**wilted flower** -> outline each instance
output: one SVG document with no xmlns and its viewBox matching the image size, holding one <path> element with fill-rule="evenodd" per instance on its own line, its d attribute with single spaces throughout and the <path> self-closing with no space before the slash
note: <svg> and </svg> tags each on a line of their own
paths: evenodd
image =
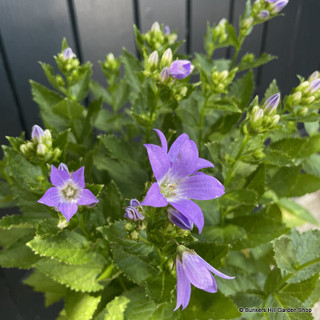
<svg viewBox="0 0 320 320">
<path fill-rule="evenodd" d="M 177 61 L 173 61 L 170 67 L 170 74 L 173 78 L 178 79 L 183 79 L 190 75 L 194 67 L 191 63 L 190 61 L 186 60 L 175 60 Z"/>
<path fill-rule="evenodd" d="M 70 175 L 68 168 L 65 164 L 61 163 L 57 169 L 55 166 L 51 165 L 51 175 L 50 177 L 51 183 L 55 186 L 48 189 L 42 198 L 37 201 L 51 207 L 54 207 L 63 214 L 68 222 L 78 209 L 78 205 L 88 205 L 98 203 L 99 201 L 89 189 L 85 189 L 84 170 L 84 166 L 71 174 Z"/>
<path fill-rule="evenodd" d="M 66 48 L 63 52 L 63 58 L 64 60 L 68 60 L 74 57 L 75 57 L 75 55 L 70 47 Z"/>
<path fill-rule="evenodd" d="M 186 308 L 189 302 L 191 293 L 191 284 L 200 289 L 208 292 L 213 293 L 217 292 L 217 285 L 216 281 L 211 272 L 217 276 L 226 279 L 234 279 L 234 277 L 227 276 L 214 268 L 193 251 L 187 250 L 181 245 L 183 251 L 181 256 L 177 256 L 176 261 L 177 285 L 177 302 L 175 310 L 177 310 L 182 304 L 182 310 Z"/>
<path fill-rule="evenodd" d="M 173 223 L 179 227 L 180 228 L 186 230 L 191 230 L 193 229 L 193 225 L 192 221 L 187 218 L 177 210 L 175 208 L 171 207 L 169 207 L 168 210 L 168 217 L 172 223 Z"/>
<path fill-rule="evenodd" d="M 125 208 L 125 212 L 124 217 L 135 221 L 142 220 L 145 218 L 143 214 L 138 210 L 140 209 L 141 211 L 141 205 L 139 201 L 135 199 L 132 199 L 129 206 Z"/>
<path fill-rule="evenodd" d="M 204 224 L 204 218 L 200 207 L 189 199 L 202 200 L 207 200 L 217 198 L 224 194 L 224 187 L 216 178 L 197 171 L 203 168 L 213 167 L 213 164 L 207 160 L 199 158 L 198 150 L 194 141 L 190 140 L 187 134 L 180 135 L 173 143 L 168 153 L 168 148 L 166 139 L 163 133 L 159 130 L 155 129 L 161 142 L 161 147 L 151 144 L 145 144 L 147 150 L 151 166 L 155 177 L 157 181 L 153 183 L 148 191 L 146 197 L 140 205 L 156 207 L 164 207 L 169 204 L 198 227 L 199 233 L 201 232 Z"/>
</svg>

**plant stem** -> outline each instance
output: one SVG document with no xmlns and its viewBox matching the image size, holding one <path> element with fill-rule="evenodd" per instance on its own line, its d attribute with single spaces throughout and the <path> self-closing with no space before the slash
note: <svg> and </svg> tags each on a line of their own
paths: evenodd
<svg viewBox="0 0 320 320">
<path fill-rule="evenodd" d="M 205 115 L 207 104 L 209 97 L 208 95 L 205 99 L 201 112 L 200 116 L 199 127 L 199 151 L 201 157 L 202 148 L 203 138 L 203 128 Z"/>
<path fill-rule="evenodd" d="M 230 182 L 232 178 L 232 175 L 234 171 L 234 169 L 240 158 L 250 138 L 250 136 L 249 135 L 245 135 L 245 136 L 242 143 L 241 147 L 238 152 L 236 156 L 235 160 L 232 165 L 228 172 L 225 180 L 224 183 L 225 188 L 227 187 Z"/>
</svg>

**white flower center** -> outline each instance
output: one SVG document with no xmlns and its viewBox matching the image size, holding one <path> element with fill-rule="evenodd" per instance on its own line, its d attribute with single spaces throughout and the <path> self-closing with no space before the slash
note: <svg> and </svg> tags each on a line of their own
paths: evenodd
<svg viewBox="0 0 320 320">
<path fill-rule="evenodd" d="M 61 187 L 59 189 L 60 197 L 66 202 L 72 203 L 73 202 L 77 202 L 81 194 L 82 189 L 70 179 Z"/>
<path fill-rule="evenodd" d="M 177 187 L 176 183 L 169 183 L 161 185 L 160 190 L 162 194 L 165 198 L 175 197 L 177 195 L 176 191 Z"/>
</svg>

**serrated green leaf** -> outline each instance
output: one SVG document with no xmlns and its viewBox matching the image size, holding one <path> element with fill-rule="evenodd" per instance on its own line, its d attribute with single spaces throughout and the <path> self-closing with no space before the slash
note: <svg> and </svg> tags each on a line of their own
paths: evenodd
<svg viewBox="0 0 320 320">
<path fill-rule="evenodd" d="M 34 228 L 36 227 L 37 222 L 39 222 L 41 218 L 33 217 L 27 217 L 22 215 L 14 214 L 15 215 L 5 216 L 0 220 L 0 229 L 5 229 L 9 230 L 13 228 L 21 229 Z"/>
<path fill-rule="evenodd" d="M 298 231 L 294 231 L 289 235 L 282 236 L 274 241 L 274 245 L 275 259 L 278 266 L 281 270 L 291 273 L 289 278 L 288 276 L 288 283 L 296 283 L 311 277 L 320 271 L 320 230 L 311 230 L 299 235 Z"/>
<path fill-rule="evenodd" d="M 44 274 L 37 270 L 35 270 L 28 278 L 23 281 L 26 284 L 32 287 L 35 291 L 42 292 L 45 294 L 45 306 L 47 307 L 56 302 L 60 300 L 65 294 L 67 290 L 66 287 L 56 282 Z"/>
<path fill-rule="evenodd" d="M 266 156 L 264 160 L 265 164 L 269 164 L 279 166 L 291 166 L 294 164 L 291 157 L 285 153 L 279 150 L 270 150 L 270 148 L 269 148 L 264 151 L 264 152 Z"/>
<path fill-rule="evenodd" d="M 246 231 L 242 228 L 234 225 L 228 224 L 228 225 L 224 227 L 216 226 L 205 226 L 202 231 L 201 235 L 205 240 L 206 241 L 212 242 L 214 241 L 219 244 L 231 244 L 236 241 L 240 240 L 242 238 L 246 235 Z"/>
<path fill-rule="evenodd" d="M 52 278 L 59 283 L 66 285 L 67 287 L 76 291 L 87 292 L 94 292 L 103 289 L 103 286 L 98 283 L 97 278 L 103 270 L 103 265 L 100 263 L 93 263 L 77 265 L 71 265 L 60 262 L 54 259 L 47 258 L 43 258 L 35 264 L 35 267 L 48 276 Z"/>
<path fill-rule="evenodd" d="M 317 177 L 312 175 L 306 174 L 302 174 L 297 177 L 297 178 L 294 185 L 292 187 L 288 196 L 295 197 L 299 197 L 304 195 L 307 193 L 311 193 L 316 191 L 320 189 L 320 178 Z"/>
<path fill-rule="evenodd" d="M 76 77 L 75 83 L 72 84 L 69 88 L 70 95 L 74 97 L 79 102 L 80 102 L 85 98 L 87 97 L 89 90 L 89 85 L 90 79 L 92 72 L 91 68 L 91 64 L 92 63 L 88 62 L 86 64 L 82 65 L 78 68 L 78 74 Z"/>
<path fill-rule="evenodd" d="M 263 103 L 270 97 L 275 94 L 280 92 L 280 91 L 277 84 L 276 80 L 274 78 L 270 84 L 265 93 L 264 98 L 262 102 Z"/>
<path fill-rule="evenodd" d="M 262 196 L 265 190 L 265 167 L 262 163 L 247 179 L 246 185 L 245 187 L 249 189 L 254 190 L 258 195 L 260 197 Z"/>
<path fill-rule="evenodd" d="M 101 316 L 101 320 L 125 320 L 124 315 L 125 309 L 126 311 L 127 306 L 130 301 L 127 297 L 123 296 L 116 296 L 112 301 L 108 303 L 104 312 L 103 313 L 104 317 L 102 318 Z"/>
<path fill-rule="evenodd" d="M 314 121 L 316 122 L 308 122 L 304 123 L 304 126 L 309 136 L 317 135 L 319 131 L 319 121 Z"/>
<path fill-rule="evenodd" d="M 9 184 L 5 181 L 0 180 L 0 208 L 5 208 L 14 207 L 15 203 L 13 197 L 14 199 L 14 197 L 10 189 L 10 188 Z"/>
<path fill-rule="evenodd" d="M 227 95 L 234 97 L 234 99 L 238 102 L 238 106 L 239 106 L 241 110 L 244 110 L 248 105 L 253 93 L 254 87 L 253 73 L 254 72 L 250 71 L 244 75 L 233 82 L 230 87 L 229 94 Z"/>
<path fill-rule="evenodd" d="M 52 87 L 61 92 L 66 93 L 66 92 L 65 88 L 60 86 L 58 83 L 54 74 L 54 70 L 52 66 L 48 64 L 41 62 L 40 63 L 40 64 L 45 73 L 46 76 L 48 80 L 52 86 Z"/>
<path fill-rule="evenodd" d="M 54 113 L 58 115 L 67 119 L 71 120 L 79 118 L 83 115 L 84 109 L 85 111 L 84 107 L 77 102 L 72 100 L 64 99 L 56 104 L 52 109 Z"/>
<path fill-rule="evenodd" d="M 51 257 L 56 259 L 67 264 L 71 264 L 75 265 L 93 263 L 93 264 L 102 265 L 106 262 L 103 257 L 98 254 L 89 250 L 91 244 L 85 237 L 74 231 L 65 230 L 55 235 L 44 238 L 37 236 L 27 244 L 35 253 L 41 255 L 39 256 Z"/>
<path fill-rule="evenodd" d="M 320 155 L 316 154 L 313 154 L 306 159 L 304 161 L 302 164 L 302 169 L 308 174 L 310 174 L 319 178 L 320 178 Z"/>
<path fill-rule="evenodd" d="M 180 318 L 180 310 L 173 311 L 175 307 L 175 302 L 170 302 L 172 303 L 164 303 L 158 306 L 156 310 L 146 319 L 148 320 L 179 320 Z"/>
<path fill-rule="evenodd" d="M 68 320 L 88 320 L 92 319 L 92 317 L 101 299 L 101 296 L 93 296 L 86 293 L 78 293 L 69 291 L 66 297 L 65 303 L 65 307 L 66 313 Z"/>
<path fill-rule="evenodd" d="M 110 94 L 107 89 L 102 86 L 97 82 L 93 80 L 90 80 L 90 82 L 89 86 L 92 93 L 96 99 L 98 99 L 102 98 L 103 102 L 108 103 L 106 104 L 111 105 L 111 98 Z"/>
<path fill-rule="evenodd" d="M 138 284 L 142 284 L 149 278 L 157 276 L 158 272 L 150 263 L 150 261 L 145 261 L 146 257 L 139 256 L 133 255 L 127 252 L 120 246 L 116 244 L 111 244 L 112 253 L 114 262 L 125 275 L 132 281 Z"/>
<path fill-rule="evenodd" d="M 275 59 L 277 59 L 277 57 L 266 53 L 262 53 L 258 58 L 253 60 L 250 62 L 245 61 L 244 59 L 239 63 L 238 68 L 239 68 L 238 71 L 242 71 L 251 68 L 249 69 L 255 68 L 262 65 L 267 63 Z"/>
</svg>

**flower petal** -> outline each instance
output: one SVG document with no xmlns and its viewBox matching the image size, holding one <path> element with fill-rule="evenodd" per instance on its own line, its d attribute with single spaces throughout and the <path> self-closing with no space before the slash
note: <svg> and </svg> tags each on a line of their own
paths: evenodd
<svg viewBox="0 0 320 320">
<path fill-rule="evenodd" d="M 217 284 L 215 279 L 211 273 L 210 272 L 210 276 L 212 277 L 212 285 L 207 287 L 208 288 L 203 288 L 202 290 L 212 293 L 216 293 L 217 291 Z"/>
<path fill-rule="evenodd" d="M 199 259 L 201 264 L 210 271 L 214 273 L 216 275 L 222 278 L 227 279 L 234 279 L 235 277 L 228 276 L 219 271 L 213 267 L 203 259 L 199 256 L 198 257 Z"/>
<path fill-rule="evenodd" d="M 80 205 L 88 205 L 96 203 L 100 202 L 99 201 L 89 189 L 83 189 L 81 193 L 81 195 L 78 201 L 76 202 Z"/>
<path fill-rule="evenodd" d="M 69 221 L 73 215 L 77 212 L 78 208 L 78 205 L 75 203 L 69 203 L 63 202 L 59 204 L 58 209 L 64 216 L 67 220 L 69 223 Z"/>
<path fill-rule="evenodd" d="M 167 151 L 168 147 L 166 138 L 162 132 L 161 131 L 157 129 L 152 129 L 157 133 L 161 143 L 161 146 L 164 152 L 167 153 Z"/>
<path fill-rule="evenodd" d="M 58 190 L 56 187 L 52 187 L 48 189 L 41 199 L 38 200 L 38 202 L 46 205 L 51 207 L 55 207 L 59 205 L 59 203 L 61 200 Z"/>
<path fill-rule="evenodd" d="M 159 185 L 155 182 L 156 183 L 153 183 L 148 191 L 146 196 L 144 200 L 142 201 L 141 205 L 144 206 L 160 207 L 164 207 L 167 206 L 168 203 L 164 196 L 161 194 Z"/>
<path fill-rule="evenodd" d="M 189 281 L 186 276 L 181 263 L 177 258 L 176 260 L 176 264 L 177 284 L 177 302 L 176 307 L 173 311 L 177 310 L 182 304 L 182 310 L 186 308 L 189 302 L 191 293 L 191 285 Z"/>
<path fill-rule="evenodd" d="M 150 144 L 145 144 L 144 146 L 146 147 L 148 154 L 150 163 L 155 177 L 157 181 L 160 181 L 163 177 L 168 171 L 170 166 L 170 162 L 167 153 L 160 147 L 156 145 Z"/>
<path fill-rule="evenodd" d="M 214 165 L 209 161 L 205 159 L 201 158 L 199 158 L 197 162 L 196 169 L 196 171 L 204 168 L 210 167 L 214 167 Z"/>
<path fill-rule="evenodd" d="M 73 173 L 72 174 L 71 178 L 76 184 L 82 188 L 86 187 L 85 186 L 84 171 L 84 166 L 82 167 Z"/>
<path fill-rule="evenodd" d="M 211 176 L 204 174 L 196 175 L 190 176 L 184 179 L 179 183 L 178 188 L 178 192 L 181 196 L 192 199 L 199 200 L 207 200 L 214 199 L 221 196 L 225 193 L 225 189 L 223 185 L 215 178 Z"/>
<path fill-rule="evenodd" d="M 189 139 L 188 135 L 185 133 L 183 133 L 174 141 L 169 150 L 168 155 L 171 162 L 173 162 L 178 155 L 181 147 L 184 142 Z"/>
<path fill-rule="evenodd" d="M 63 170 L 59 170 L 53 165 L 51 165 L 51 172 L 50 179 L 52 184 L 56 187 L 62 186 L 64 183 L 70 179 L 70 175 L 65 171 Z"/>
<path fill-rule="evenodd" d="M 213 279 L 212 281 L 212 276 L 205 266 L 203 265 L 199 259 L 200 258 L 197 254 L 184 251 L 182 257 L 183 261 L 182 259 L 183 268 L 188 279 L 194 286 L 200 289 L 204 290 L 214 286 Z"/>
<path fill-rule="evenodd" d="M 195 203 L 192 201 L 188 199 L 182 199 L 180 200 L 174 201 L 170 201 L 170 204 L 182 214 L 196 225 L 199 231 L 200 234 L 204 225 L 204 219 L 203 214 L 200 207 Z"/>
<path fill-rule="evenodd" d="M 198 156 L 198 152 L 197 148 L 194 148 L 194 142 L 190 140 L 186 140 L 181 146 L 179 151 L 172 164 L 170 172 L 170 175 L 176 179 L 177 179 L 188 176 L 194 172 L 197 164 Z"/>
</svg>

